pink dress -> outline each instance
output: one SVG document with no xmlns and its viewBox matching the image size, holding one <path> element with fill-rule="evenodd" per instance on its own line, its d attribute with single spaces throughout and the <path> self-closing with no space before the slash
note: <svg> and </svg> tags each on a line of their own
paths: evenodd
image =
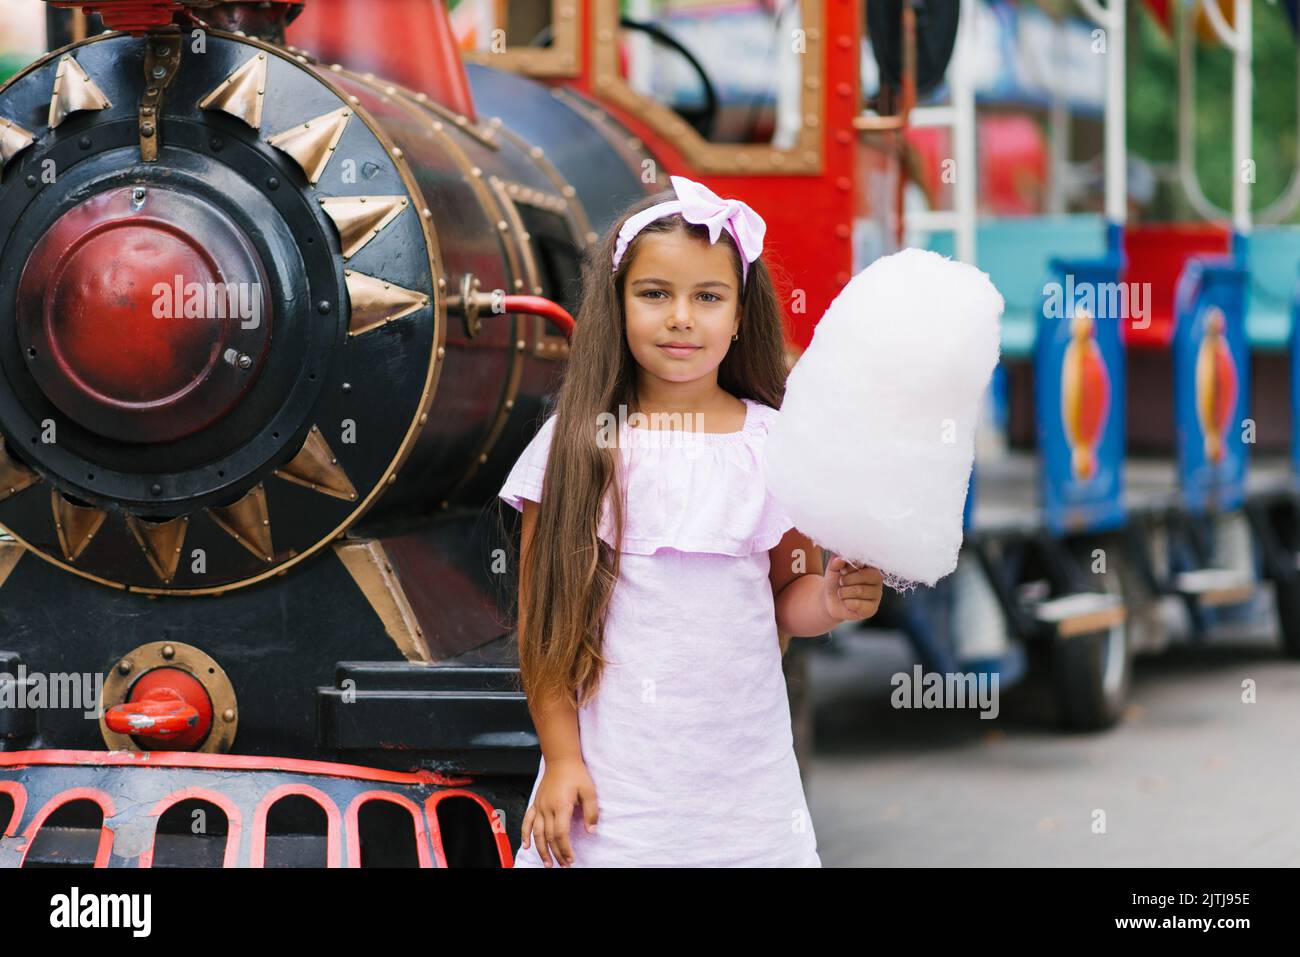
<svg viewBox="0 0 1300 957">
<path fill-rule="evenodd" d="M 604 653 L 607 661 L 596 696 L 578 714 L 582 756 L 596 787 L 599 815 L 596 834 L 587 834 L 580 806 L 575 808 L 569 836 L 576 866 L 822 866 L 795 755 L 770 582 L 768 552 L 794 524 L 765 487 L 759 457 L 776 410 L 746 398 L 747 416 L 741 432 L 715 434 L 620 427 L 620 445 L 628 489 L 621 567 L 606 620 Z M 555 417 L 550 417 L 524 451 L 498 495 L 518 510 L 525 498 L 539 502 Z M 544 866 L 534 845 L 517 855 L 515 867 Z M 612 527 L 606 502 L 598 533 L 612 544 Z M 529 800 L 531 806 L 546 767 L 543 757 Z"/>
</svg>

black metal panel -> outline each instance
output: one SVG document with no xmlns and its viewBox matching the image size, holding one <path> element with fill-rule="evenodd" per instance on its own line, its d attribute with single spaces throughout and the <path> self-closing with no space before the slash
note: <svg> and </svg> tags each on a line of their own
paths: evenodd
<svg viewBox="0 0 1300 957">
<path fill-rule="evenodd" d="M 575 189 L 597 232 L 602 232 L 628 204 L 643 197 L 647 191 L 640 179 L 640 171 L 629 166 L 623 157 L 591 126 L 590 122 L 553 95 L 547 86 L 516 74 L 467 61 L 465 65 L 477 109 L 482 116 L 499 116 L 505 125 L 532 144 L 542 147 L 547 157 Z"/>
<path fill-rule="evenodd" d="M 107 674 L 120 658 L 142 644 L 168 639 L 196 646 L 220 663 L 232 682 L 239 704 L 239 728 L 234 750 L 242 754 L 319 758 L 315 706 L 316 688 L 334 681 L 335 663 L 341 660 L 399 661 L 403 658 L 356 585 L 331 551 L 306 561 L 296 574 L 218 597 L 194 598 L 149 596 L 109 589 L 71 575 L 30 554 L 18 562 L 0 593 L 0 648 L 21 658 L 30 672 Z M 11 740 L 6 748 L 104 748 L 98 721 L 75 709 L 47 709 L 39 712 L 39 735 L 31 741 Z"/>
</svg>

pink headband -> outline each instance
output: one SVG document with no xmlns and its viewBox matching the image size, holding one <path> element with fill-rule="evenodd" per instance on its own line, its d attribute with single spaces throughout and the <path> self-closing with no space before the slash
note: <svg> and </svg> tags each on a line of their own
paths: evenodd
<svg viewBox="0 0 1300 957">
<path fill-rule="evenodd" d="M 742 286 L 747 278 L 748 264 L 758 258 L 762 251 L 766 225 L 762 217 L 744 202 L 733 199 L 723 200 L 702 184 L 680 176 L 670 176 L 678 198 L 654 205 L 629 218 L 620 230 L 613 258 L 613 269 L 615 273 L 629 243 L 651 221 L 679 212 L 686 222 L 708 226 L 711 243 L 716 243 L 723 227 L 732 235 L 741 253 L 742 271 Z"/>
</svg>

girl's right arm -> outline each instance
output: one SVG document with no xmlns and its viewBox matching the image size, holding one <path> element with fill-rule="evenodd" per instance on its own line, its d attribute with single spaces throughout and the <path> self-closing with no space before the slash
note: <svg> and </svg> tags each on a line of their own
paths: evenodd
<svg viewBox="0 0 1300 957">
<path fill-rule="evenodd" d="M 581 803 L 588 832 L 593 832 L 598 817 L 595 788 L 581 754 L 577 711 L 564 695 L 555 695 L 540 701 L 529 700 L 529 706 L 545 760 L 545 771 L 532 804 L 527 810 L 522 827 L 522 848 L 528 848 L 530 837 L 536 841 L 537 852 L 547 867 L 552 866 L 551 853 L 567 867 L 574 862 L 569 835 L 574 806 Z M 538 503 L 524 498 L 521 553 L 529 548 L 537 516 Z M 519 632 L 523 633 L 524 605 L 521 594 Z"/>
</svg>

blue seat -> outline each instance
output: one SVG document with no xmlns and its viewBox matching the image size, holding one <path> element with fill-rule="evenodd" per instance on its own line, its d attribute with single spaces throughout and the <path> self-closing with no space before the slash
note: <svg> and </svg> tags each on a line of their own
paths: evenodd
<svg viewBox="0 0 1300 957">
<path fill-rule="evenodd" d="M 1300 271 L 1300 226 L 1292 225 L 1255 227 L 1247 243 L 1247 262 L 1250 278 L 1246 331 L 1251 348 L 1265 350 L 1283 350 L 1287 348 L 1291 327 L 1291 309 Z"/>
<path fill-rule="evenodd" d="M 1104 257 L 1106 253 L 1106 230 L 1104 217 L 1099 214 L 1074 214 L 1058 216 L 986 218 L 978 222 L 976 234 L 976 266 L 987 273 L 1004 298 L 1006 306 L 1001 325 L 1003 356 L 1026 359 L 1032 355 L 1044 283 L 1049 279 L 1049 262 L 1052 258 L 1091 259 Z M 954 256 L 954 235 L 949 231 L 936 231 L 926 247 L 947 256 Z"/>
</svg>

